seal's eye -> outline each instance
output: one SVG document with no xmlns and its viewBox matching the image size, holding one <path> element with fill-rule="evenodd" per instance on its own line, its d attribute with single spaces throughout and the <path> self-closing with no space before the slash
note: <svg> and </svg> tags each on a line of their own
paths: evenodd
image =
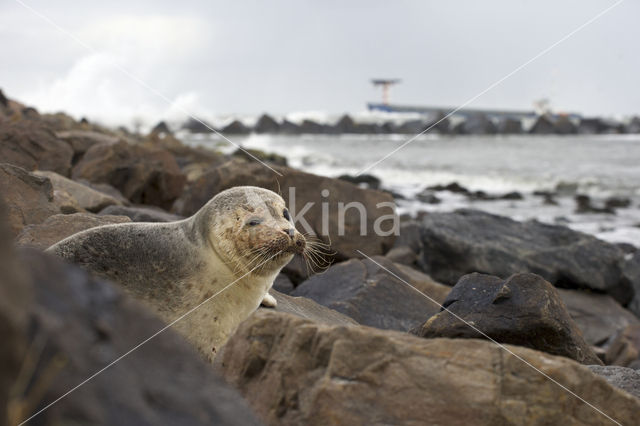
<svg viewBox="0 0 640 426">
<path fill-rule="evenodd" d="M 290 215 L 287 209 L 285 208 L 283 211 L 283 216 L 286 220 L 291 221 Z"/>
<path fill-rule="evenodd" d="M 256 226 L 260 224 L 262 220 L 255 218 L 252 219 L 251 219 L 246 223 L 250 226 Z"/>
</svg>

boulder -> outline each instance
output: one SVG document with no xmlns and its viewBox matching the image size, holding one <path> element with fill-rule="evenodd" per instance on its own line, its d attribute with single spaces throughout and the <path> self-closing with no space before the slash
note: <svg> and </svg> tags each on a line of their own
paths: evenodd
<svg viewBox="0 0 640 426">
<path fill-rule="evenodd" d="M 632 283 L 634 295 L 627 308 L 632 312 L 640 319 L 640 250 L 625 256 L 625 262 L 623 268 L 623 275 Z"/>
<path fill-rule="evenodd" d="M 279 132 L 282 134 L 293 135 L 298 134 L 300 133 L 300 129 L 298 125 L 289 121 L 285 119 L 280 125 L 279 128 Z"/>
<path fill-rule="evenodd" d="M 421 133 L 424 129 L 428 127 L 422 120 L 408 120 L 398 125 L 393 127 L 393 133 L 402 134 L 408 134 L 415 135 Z M 433 128 L 429 131 L 434 130 Z"/>
<path fill-rule="evenodd" d="M 69 194 L 77 201 L 79 207 L 90 212 L 97 212 L 111 205 L 119 205 L 123 204 L 120 200 L 109 195 L 98 191 L 88 186 L 69 179 L 54 172 L 46 171 L 36 171 L 32 174 L 51 180 L 54 190 L 64 191 Z"/>
<path fill-rule="evenodd" d="M 31 247 L 43 250 L 67 237 L 84 230 L 98 226 L 121 223 L 132 222 L 127 216 L 101 216 L 85 213 L 76 213 L 74 214 L 58 214 L 48 217 L 43 223 L 34 225 L 27 225 L 21 232 L 15 240 L 18 245 Z"/>
<path fill-rule="evenodd" d="M 364 187 L 371 189 L 379 189 L 381 184 L 381 180 L 375 176 L 368 174 L 356 175 L 358 176 L 344 174 L 339 176 L 337 178 L 357 185 L 364 185 Z"/>
<path fill-rule="evenodd" d="M 14 164 L 29 171 L 37 169 L 53 171 L 65 176 L 69 176 L 73 154 L 73 150 L 69 144 L 57 138 L 54 132 L 48 125 L 37 119 L 23 119 L 4 123 L 0 127 L 0 157 L 4 163 Z"/>
<path fill-rule="evenodd" d="M 319 304 L 310 299 L 302 297 L 294 297 L 281 293 L 277 291 L 271 290 L 270 293 L 277 301 L 277 306 L 275 308 L 261 308 L 263 309 L 272 310 L 283 313 L 290 314 L 319 323 L 330 325 L 340 325 L 344 326 L 359 325 L 356 321 L 349 317 Z"/>
<path fill-rule="evenodd" d="M 280 293 L 285 294 L 290 294 L 295 287 L 291 280 L 285 273 L 281 272 L 276 277 L 274 281 L 272 289 Z"/>
<path fill-rule="evenodd" d="M 425 123 L 423 123 L 421 128 L 416 134 L 424 132 L 427 133 L 434 133 L 445 134 L 449 133 L 450 129 L 450 120 L 443 111 L 439 111 L 433 118 Z M 492 128 L 492 124 L 482 123 L 483 119 L 484 118 L 478 117 L 480 121 L 475 124 L 485 125 L 490 132 Z"/>
<path fill-rule="evenodd" d="M 106 208 L 99 212 L 99 215 L 110 215 L 125 216 L 129 218 L 134 222 L 171 222 L 184 219 L 184 217 L 169 213 L 159 208 L 151 206 L 127 206 L 114 205 Z"/>
<path fill-rule="evenodd" d="M 182 124 L 181 128 L 187 130 L 192 133 L 213 133 L 214 126 L 201 119 L 197 119 L 190 117 L 186 122 Z"/>
<path fill-rule="evenodd" d="M 238 120 L 234 120 L 229 124 L 221 129 L 221 134 L 229 134 L 240 135 L 249 134 L 251 130 L 240 121 Z"/>
<path fill-rule="evenodd" d="M 414 265 L 417 259 L 417 254 L 410 247 L 406 246 L 401 246 L 399 247 L 393 247 L 390 251 L 386 253 L 385 257 L 395 263 L 398 263 L 404 265 Z"/>
<path fill-rule="evenodd" d="M 383 192 L 361 188 L 345 181 L 315 175 L 285 167 L 273 166 L 282 176 L 276 175 L 273 171 L 258 163 L 240 163 L 236 160 L 215 168 L 188 185 L 182 195 L 173 206 L 173 212 L 183 216 L 190 216 L 219 192 L 234 186 L 249 185 L 267 188 L 282 195 L 299 230 L 308 233 L 315 233 L 327 243 L 331 242 L 331 249 L 336 252 L 336 260 L 360 256 L 356 250 L 361 250 L 369 255 L 383 254 L 392 246 L 397 222 L 393 212 L 393 200 L 391 196 Z M 363 207 L 361 211 L 356 207 L 346 208 L 352 201 Z M 326 222 L 323 223 L 323 211 L 326 207 L 330 215 L 324 215 Z M 361 235 L 363 227 L 366 235 Z M 342 205 L 343 214 L 339 213 Z"/>
<path fill-rule="evenodd" d="M 473 424 L 496 425 L 540 425 L 563 424 L 602 425 L 610 420 L 540 373 L 544 373 L 621 424 L 634 424 L 640 411 L 640 400 L 611 385 L 585 367 L 569 359 L 515 346 L 506 346 L 508 352 L 490 342 L 473 339 L 419 339 L 404 333 L 371 329 L 367 327 L 328 326 L 290 315 L 264 310 L 246 320 L 226 345 L 223 366 L 226 379 L 243 393 L 259 417 L 268 425 L 325 425 L 329 424 L 374 425 L 468 425 Z"/>
<path fill-rule="evenodd" d="M 564 135 L 569 134 L 573 134 L 577 133 L 577 129 L 576 125 L 571 122 L 568 117 L 564 116 L 560 116 L 553 122 L 554 133 Z"/>
<path fill-rule="evenodd" d="M 496 126 L 485 114 L 476 114 L 469 117 L 457 125 L 455 127 L 453 131 L 457 134 L 466 134 L 479 135 L 496 134 L 497 130 Z"/>
<path fill-rule="evenodd" d="M 594 365 L 588 367 L 592 372 L 604 378 L 607 382 L 616 387 L 623 390 L 640 399 L 640 371 L 634 369 L 617 366 L 600 366 Z"/>
<path fill-rule="evenodd" d="M 298 127 L 299 133 L 304 134 L 318 134 L 327 133 L 327 129 L 325 125 L 316 122 L 308 119 L 305 119 Z"/>
<path fill-rule="evenodd" d="M 607 295 L 584 291 L 559 289 L 559 293 L 571 316 L 582 332 L 586 342 L 590 345 L 594 345 L 601 346 L 610 338 L 616 335 L 627 326 L 632 325 L 640 324 L 640 320 L 629 311 L 625 309 L 611 297 Z"/>
<path fill-rule="evenodd" d="M 633 296 L 632 284 L 640 275 L 626 271 L 624 253 L 619 247 L 563 226 L 543 224 L 536 221 L 518 222 L 508 218 L 474 210 L 463 209 L 452 213 L 432 213 L 425 215 L 421 223 L 421 238 L 423 246 L 418 262 L 422 270 L 444 284 L 453 284 L 463 275 L 473 272 L 480 272 L 505 278 L 515 273 L 524 272 L 536 273 L 558 287 L 578 289 L 585 288 L 610 295 L 623 305 L 627 304 Z"/>
<path fill-rule="evenodd" d="M 497 126 L 497 133 L 502 134 L 519 134 L 523 133 L 522 122 L 518 119 L 506 117 L 499 120 Z"/>
<path fill-rule="evenodd" d="M 16 237 L 26 225 L 42 223 L 49 216 L 60 213 L 59 204 L 55 203 L 53 187 L 49 179 L 34 175 L 19 167 L 4 163 L 0 163 L 0 193 L 6 202 L 8 213 L 8 221 L 12 237 Z"/>
<path fill-rule="evenodd" d="M 555 133 L 555 130 L 553 120 L 549 116 L 545 115 L 540 115 L 529 130 L 529 133 L 534 134 L 551 134 Z"/>
<path fill-rule="evenodd" d="M 272 117 L 267 114 L 263 114 L 256 123 L 254 127 L 254 131 L 259 134 L 266 133 L 270 133 L 270 134 L 279 132 L 280 126 Z"/>
<path fill-rule="evenodd" d="M 620 133 L 624 130 L 624 126 L 619 123 L 617 123 L 599 118 L 582 118 L 577 128 L 577 132 L 581 134 L 601 134 Z"/>
<path fill-rule="evenodd" d="M 273 153 L 267 153 L 257 149 L 253 149 L 239 148 L 231 154 L 234 157 L 241 158 L 247 161 L 265 162 L 271 164 L 283 166 L 287 166 L 287 161 L 286 157 Z"/>
<path fill-rule="evenodd" d="M 112 144 L 117 143 L 120 138 L 114 135 L 101 133 L 100 132 L 85 130 L 67 130 L 56 132 L 56 137 L 68 143 L 72 147 L 73 151 L 72 165 L 75 165 L 79 161 L 89 148 L 97 144 Z"/>
<path fill-rule="evenodd" d="M 611 342 L 609 343 L 605 353 L 605 364 L 629 367 L 640 369 L 640 324 L 636 323 L 627 326 L 611 338 Z"/>
<path fill-rule="evenodd" d="M 185 176 L 181 172 L 172 154 L 165 150 L 150 149 L 120 141 L 114 144 L 101 144 L 92 146 L 85 154 L 82 159 L 73 169 L 73 180 L 84 179 L 97 183 L 108 183 L 121 191 L 124 196 L 134 203 L 151 204 L 167 209 L 181 193 L 186 180 Z"/>
<path fill-rule="evenodd" d="M 91 379 L 78 391 L 70 393 L 33 419 L 37 424 L 167 424 L 172 425 L 195 424 L 218 424 L 241 425 L 258 423 L 240 396 L 213 373 L 210 366 L 174 330 L 165 330 L 146 343 L 146 339 L 163 329 L 164 324 L 137 302 L 124 295 L 117 287 L 107 282 L 95 280 L 85 271 L 38 251 L 32 250 L 20 254 L 20 265 L 28 274 L 28 279 L 19 284 L 32 292 L 32 300 L 19 306 L 28 315 L 30 329 L 20 336 L 31 348 L 25 363 L 34 362 L 32 370 L 25 370 L 28 375 L 13 383 L 13 398 L 9 402 L 10 424 L 18 424 L 85 381 Z M 118 358 L 133 348 L 136 353 Z M 116 360 L 117 365 L 100 372 Z"/>
<path fill-rule="evenodd" d="M 334 131 L 339 134 L 356 133 L 360 133 L 357 125 L 351 117 L 347 113 L 339 119 L 333 127 Z"/>
<path fill-rule="evenodd" d="M 325 273 L 313 276 L 296 287 L 290 295 L 307 297 L 320 304 L 347 315 L 361 324 L 383 329 L 406 331 L 422 323 L 439 310 L 440 304 L 445 298 L 449 288 L 421 276 L 410 276 L 387 259 L 377 256 L 373 259 L 417 289 L 414 289 L 379 266 L 369 259 L 364 260 L 354 259 L 331 266 Z M 431 298 L 422 296 L 417 292 L 422 292 Z"/>
<path fill-rule="evenodd" d="M 172 133 L 169 127 L 165 121 L 161 121 L 155 125 L 152 129 L 150 133 L 155 134 L 165 133 L 166 134 L 170 134 Z"/>
<path fill-rule="evenodd" d="M 640 117 L 636 116 L 634 116 L 627 125 L 625 129 L 625 133 L 633 134 L 637 134 L 640 133 Z"/>
<path fill-rule="evenodd" d="M 556 289 L 549 283 L 535 274 L 516 274 L 505 280 L 493 276 L 474 273 L 461 278 L 451 291 L 443 303 L 447 310 L 443 310 L 430 318 L 419 328 L 414 331 L 417 335 L 427 338 L 443 337 L 456 338 L 489 338 L 501 343 L 524 346 L 556 355 L 565 356 L 584 364 L 601 364 L 599 358 L 593 353 L 576 324 L 572 320 Z"/>
</svg>

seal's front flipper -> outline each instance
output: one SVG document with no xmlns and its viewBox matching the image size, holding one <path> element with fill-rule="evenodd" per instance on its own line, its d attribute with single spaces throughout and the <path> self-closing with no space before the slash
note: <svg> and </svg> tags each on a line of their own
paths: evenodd
<svg viewBox="0 0 640 426">
<path fill-rule="evenodd" d="M 276 297 L 274 297 L 268 293 L 266 293 L 261 303 L 261 306 L 272 308 L 274 308 L 277 306 L 277 302 L 275 298 Z"/>
</svg>

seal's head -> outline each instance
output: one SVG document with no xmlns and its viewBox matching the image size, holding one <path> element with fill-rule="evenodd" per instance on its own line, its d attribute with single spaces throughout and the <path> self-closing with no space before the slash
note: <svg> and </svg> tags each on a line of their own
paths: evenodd
<svg viewBox="0 0 640 426">
<path fill-rule="evenodd" d="M 272 273 L 280 269 L 292 259 L 295 253 L 303 253 L 306 244 L 305 239 L 295 228 L 283 199 L 277 194 L 269 190 L 257 187 L 244 186 L 231 188 L 220 193 L 210 200 L 197 214 L 205 229 L 203 230 L 209 242 L 220 257 L 236 274 L 250 273 L 260 275 Z"/>
</svg>

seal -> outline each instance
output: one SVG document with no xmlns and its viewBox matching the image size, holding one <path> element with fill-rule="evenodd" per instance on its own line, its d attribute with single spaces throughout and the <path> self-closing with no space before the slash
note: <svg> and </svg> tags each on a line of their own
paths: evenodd
<svg viewBox="0 0 640 426">
<path fill-rule="evenodd" d="M 258 308 L 261 302 L 274 307 L 275 299 L 267 293 L 281 269 L 298 253 L 304 253 L 306 244 L 305 237 L 296 230 L 283 199 L 274 192 L 262 188 L 245 186 L 232 188 L 219 193 L 191 217 L 181 221 L 165 223 L 129 223 L 99 226 L 73 235 L 50 247 L 47 251 L 89 270 L 92 274 L 120 283 L 127 292 L 142 300 L 169 323 L 193 309 L 189 314 L 175 324 L 176 329 L 184 335 L 210 360 L 242 321 Z"/>
</svg>

